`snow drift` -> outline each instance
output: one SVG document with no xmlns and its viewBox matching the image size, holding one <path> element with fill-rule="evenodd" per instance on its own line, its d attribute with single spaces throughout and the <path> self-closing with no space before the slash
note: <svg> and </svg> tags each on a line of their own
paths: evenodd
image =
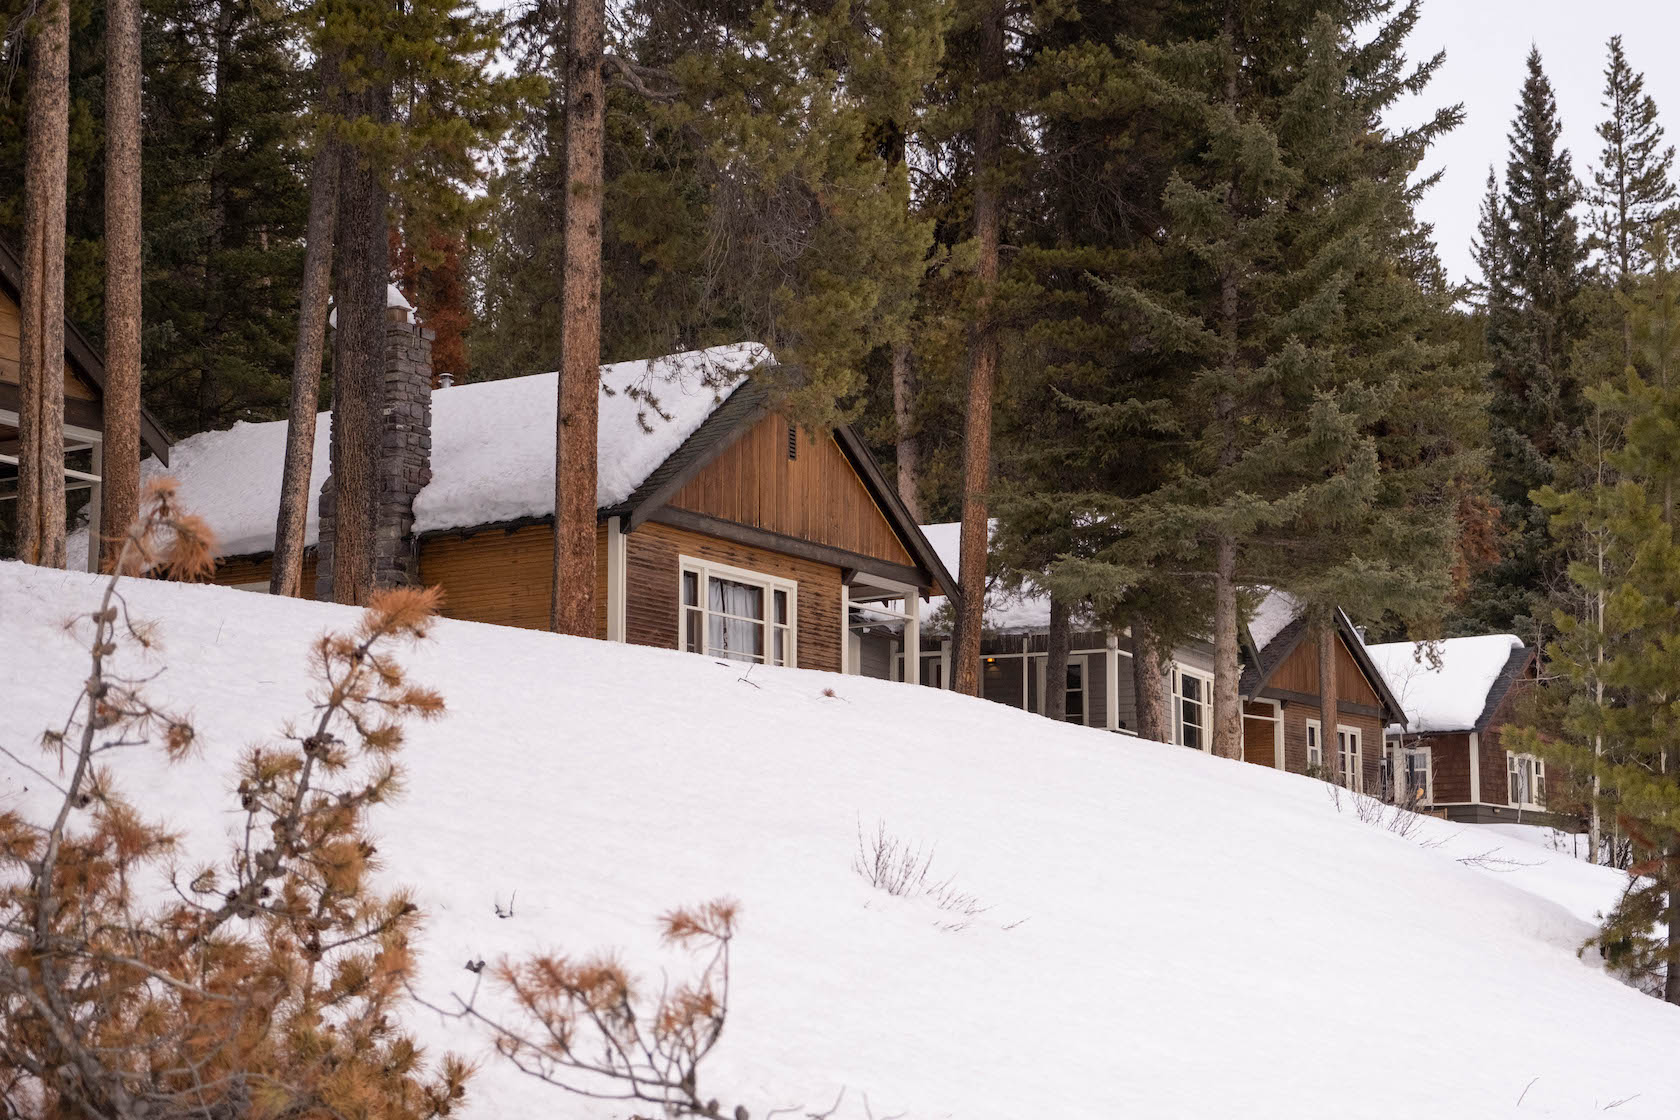
<svg viewBox="0 0 1680 1120">
<path fill-rule="evenodd" d="M 979 1119 L 1033 1117 L 1581 1117 L 1621 1100 L 1616 1117 L 1671 1117 L 1680 1109 L 1680 1012 L 1628 989 L 1576 954 L 1592 913 L 1615 899 L 1619 876 L 1517 840 L 1431 820 L 1407 838 L 1368 825 L 1317 781 L 1096 731 L 925 688 L 798 670 L 752 669 L 691 655 L 448 621 L 408 661 L 413 679 L 442 689 L 452 714 L 411 734 L 407 796 L 374 818 L 391 880 L 413 885 L 427 914 L 421 989 L 437 1000 L 470 986 L 464 962 L 542 948 L 613 949 L 652 986 L 687 974 L 686 961 L 657 951 L 657 913 L 726 894 L 741 902 L 730 1026 L 704 1073 L 706 1091 L 762 1117 L 777 1107 L 821 1111 L 847 1090 L 838 1114 Z M 118 777 L 132 796 L 182 830 L 218 839 L 236 818 L 227 778 L 238 751 L 303 713 L 306 645 L 324 629 L 349 626 L 353 611 L 209 586 L 131 583 L 133 609 L 164 626 L 154 695 L 195 711 L 204 757 L 168 770 L 153 755 L 129 755 Z M 63 719 L 86 665 L 62 623 L 95 601 L 94 577 L 0 563 L 0 746 L 29 758 L 40 729 Z M 990 908 L 966 929 L 944 930 L 933 904 L 874 892 L 852 870 L 858 832 L 881 822 L 904 839 L 937 846 L 934 867 Z M 416 1025 L 432 1044 L 482 1056 L 470 1117 L 625 1117 L 631 1109 L 565 1097 L 500 1065 L 467 1027 L 417 1011 Z M 38 778 L 0 758 L 0 803 L 38 812 L 46 803 Z M 1497 870 L 1458 861 L 1493 848 L 1515 860 Z"/>
</svg>

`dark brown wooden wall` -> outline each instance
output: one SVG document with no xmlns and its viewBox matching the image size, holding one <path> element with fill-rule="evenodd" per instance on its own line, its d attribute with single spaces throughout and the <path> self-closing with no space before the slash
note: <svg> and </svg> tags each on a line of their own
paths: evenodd
<svg viewBox="0 0 1680 1120">
<path fill-rule="evenodd" d="M 1343 712 L 1338 713 L 1338 724 L 1360 728 L 1364 790 L 1372 794 L 1379 793 L 1383 744 L 1382 726 L 1376 717 Z M 1320 708 L 1291 701 L 1283 706 L 1285 758 L 1285 767 L 1289 772 L 1303 774 L 1307 769 L 1307 750 L 1306 727 L 1308 720 L 1320 720 Z M 1327 732 L 1324 741 L 1324 755 L 1327 766 L 1334 763 L 1335 738 L 1333 732 Z"/>
<path fill-rule="evenodd" d="M 788 422 L 774 415 L 765 417 L 692 478 L 668 503 L 674 508 L 706 514 L 734 522 L 908 566 L 915 563 L 833 438 L 799 431 L 797 457 L 788 459 Z"/>
<path fill-rule="evenodd" d="M 1270 718 L 1244 718 L 1243 725 L 1244 760 L 1263 766 L 1274 766 L 1276 757 L 1274 723 Z M 1274 715 L 1271 704 L 1249 702 L 1244 705 L 1244 713 L 1267 717 Z"/>
<path fill-rule="evenodd" d="M 798 667 L 840 671 L 840 601 L 843 573 L 836 567 L 731 542 L 654 522 L 646 522 L 627 535 L 627 590 L 626 639 L 632 643 L 677 649 L 680 578 L 679 556 L 687 555 L 797 582 L 796 659 Z"/>
<path fill-rule="evenodd" d="M 1427 736 L 1419 742 L 1429 747 L 1433 801 L 1437 804 L 1468 803 L 1471 799 L 1469 733 L 1442 733 Z M 1500 783 L 1505 783 L 1504 766 L 1502 760 L 1497 778 Z"/>
<path fill-rule="evenodd" d="M 440 536 L 423 541 L 420 558 L 420 581 L 444 588 L 443 615 L 452 618 L 532 629 L 549 628 L 553 571 L 553 526 L 539 523 L 510 531 L 490 529 L 467 536 Z M 607 601 L 607 530 L 604 522 L 596 528 L 596 593 L 597 637 L 605 638 Z"/>
<path fill-rule="evenodd" d="M 1268 687 L 1316 695 L 1320 694 L 1317 638 L 1309 633 L 1267 681 Z M 1365 677 L 1343 640 L 1338 640 L 1336 647 L 1336 678 L 1338 698 L 1375 707 L 1379 704 L 1377 694 Z"/>
</svg>

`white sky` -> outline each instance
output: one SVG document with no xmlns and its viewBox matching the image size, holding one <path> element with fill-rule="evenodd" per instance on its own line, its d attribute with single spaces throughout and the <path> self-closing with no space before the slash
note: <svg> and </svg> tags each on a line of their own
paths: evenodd
<svg viewBox="0 0 1680 1120">
<path fill-rule="evenodd" d="M 1555 92 L 1577 178 L 1589 180 L 1600 146 L 1594 128 L 1603 116 L 1601 97 L 1607 38 L 1620 32 L 1632 68 L 1645 74 L 1645 91 L 1656 100 L 1670 142 L 1680 143 L 1680 67 L 1671 66 L 1675 44 L 1680 40 L 1680 5 L 1670 0 L 1424 0 L 1420 21 L 1409 43 L 1408 57 L 1420 61 L 1443 47 L 1448 56 L 1421 101 L 1405 106 L 1397 119 L 1407 123 L 1424 115 L 1424 108 L 1463 102 L 1466 122 L 1435 145 L 1423 168 L 1445 168 L 1444 178 L 1422 202 L 1421 218 L 1434 223 L 1440 254 L 1450 276 L 1458 280 L 1476 275 L 1470 249 L 1490 161 L 1503 178 L 1509 128 L 1525 73 L 1524 62 L 1531 43 L 1538 46 Z"/>
</svg>

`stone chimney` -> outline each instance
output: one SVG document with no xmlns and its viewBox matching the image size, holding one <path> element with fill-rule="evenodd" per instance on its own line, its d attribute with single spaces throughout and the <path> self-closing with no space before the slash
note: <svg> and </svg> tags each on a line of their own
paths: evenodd
<svg viewBox="0 0 1680 1120">
<path fill-rule="evenodd" d="M 433 332 L 421 326 L 395 285 L 390 286 L 385 328 L 385 360 L 382 390 L 373 582 L 374 587 L 406 586 L 419 582 L 417 542 L 412 539 L 413 503 L 420 490 L 430 481 L 432 368 L 431 355 Z M 317 552 L 317 599 L 327 600 L 332 597 L 332 558 L 335 535 L 335 482 L 330 476 L 323 484 L 319 501 L 319 542 Z"/>
</svg>

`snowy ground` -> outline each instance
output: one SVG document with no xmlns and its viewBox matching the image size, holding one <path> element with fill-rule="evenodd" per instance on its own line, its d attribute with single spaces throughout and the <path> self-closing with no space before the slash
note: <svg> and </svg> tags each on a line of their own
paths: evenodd
<svg viewBox="0 0 1680 1120">
<path fill-rule="evenodd" d="M 1365 822 L 1316 781 L 1090 730 L 927 689 L 796 670 L 753 671 L 689 655 L 450 622 L 411 661 L 415 678 L 442 688 L 453 714 L 416 732 L 406 753 L 411 792 L 375 820 L 394 878 L 414 886 L 428 914 L 424 988 L 439 997 L 466 989 L 465 960 L 539 948 L 616 948 L 653 983 L 682 960 L 657 954 L 654 915 L 670 906 L 731 894 L 743 904 L 731 1023 L 705 1077 L 709 1092 L 752 1109 L 824 1108 L 846 1087 L 842 1114 L 939 1118 L 1108 1117 L 1468 1118 L 1588 1116 L 1619 1100 L 1617 1118 L 1680 1114 L 1680 1012 L 1629 990 L 1575 954 L 1594 913 L 1615 899 L 1619 876 L 1525 841 L 1431 820 L 1405 838 Z M 326 627 L 350 624 L 352 611 L 210 587 L 143 583 L 129 591 L 136 610 L 165 624 L 164 672 L 154 689 L 194 709 L 205 758 L 174 770 L 136 755 L 123 770 L 124 786 L 178 827 L 218 837 L 233 818 L 226 774 L 237 751 L 303 711 L 305 645 Z M 61 624 L 95 599 L 93 577 L 0 564 L 0 745 L 19 752 L 68 709 L 85 665 Z M 902 837 L 937 845 L 937 866 L 993 909 L 967 930 L 944 932 L 932 904 L 886 898 L 851 872 L 857 829 L 881 820 Z M 489 1061 L 474 1083 L 471 1117 L 624 1117 L 629 1110 L 564 1098 Z M 28 775 L 0 760 L 0 805 L 41 806 Z M 431 1041 L 479 1054 L 484 1040 L 427 1015 L 418 1022 Z M 1511 859 L 1492 868 L 1460 862 L 1498 847 Z"/>
</svg>

